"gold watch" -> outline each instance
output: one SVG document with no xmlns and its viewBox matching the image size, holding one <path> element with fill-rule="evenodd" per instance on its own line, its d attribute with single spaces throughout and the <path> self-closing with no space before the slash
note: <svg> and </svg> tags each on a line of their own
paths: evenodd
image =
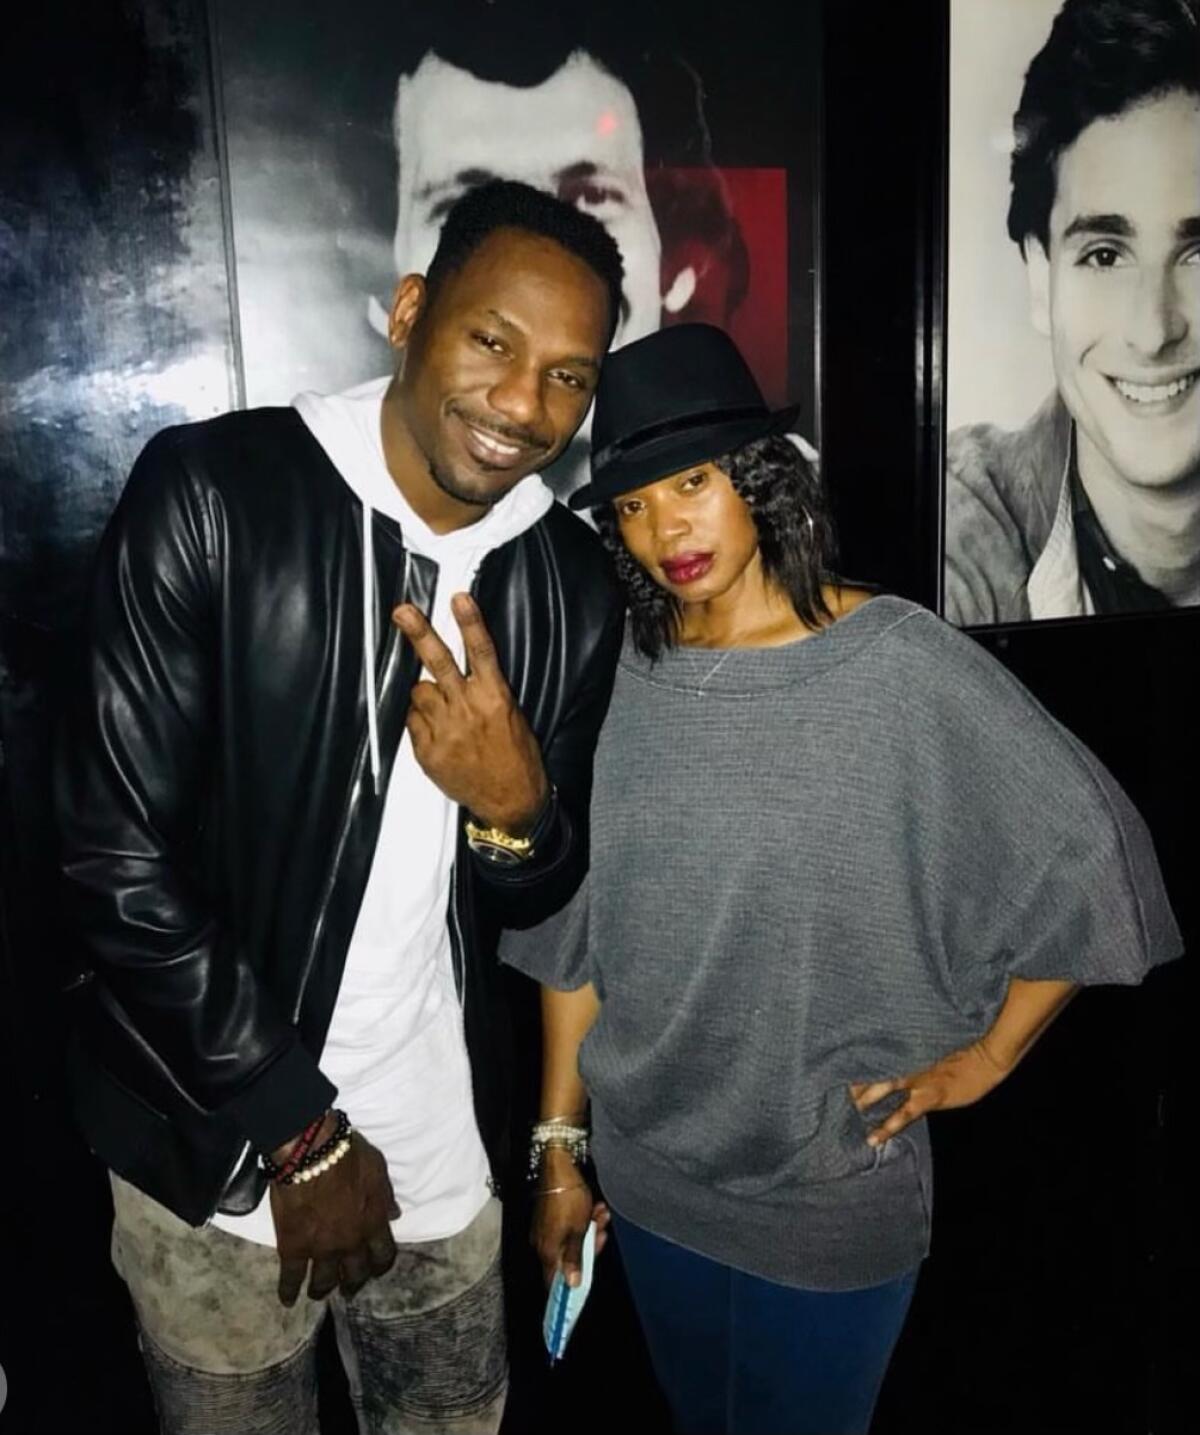
<svg viewBox="0 0 1200 1435">
<path fill-rule="evenodd" d="M 468 818 L 465 824 L 467 843 L 473 851 L 486 859 L 499 865 L 516 865 L 529 859 L 534 854 L 532 836 L 515 837 L 496 827 L 481 827 Z"/>
<path fill-rule="evenodd" d="M 465 823 L 465 834 L 469 848 L 485 860 L 499 865 L 516 866 L 530 859 L 552 826 L 557 802 L 557 790 L 551 785 L 544 807 L 527 835 L 516 837 L 496 827 L 483 827 L 468 817 Z"/>
</svg>

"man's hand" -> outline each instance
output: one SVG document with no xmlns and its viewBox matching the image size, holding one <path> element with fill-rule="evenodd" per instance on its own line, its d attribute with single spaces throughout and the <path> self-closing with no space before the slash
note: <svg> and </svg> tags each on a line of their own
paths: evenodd
<svg viewBox="0 0 1200 1435">
<path fill-rule="evenodd" d="M 859 1111 L 863 1112 L 894 1092 L 902 1091 L 908 1094 L 904 1103 L 867 1136 L 868 1144 L 877 1146 L 896 1135 L 914 1121 L 932 1111 L 958 1108 L 974 1104 L 1001 1082 L 1011 1069 L 994 1058 L 982 1040 L 948 1055 L 924 1070 L 896 1079 L 871 1083 L 857 1083 L 850 1086 L 851 1097 Z"/>
<path fill-rule="evenodd" d="M 441 791 L 484 823 L 514 836 L 523 836 L 533 827 L 551 791 L 538 745 L 498 665 L 495 648 L 475 601 L 463 592 L 452 599 L 452 611 L 464 637 L 468 674 L 462 674 L 449 650 L 416 607 L 405 603 L 394 610 L 393 619 L 409 639 L 432 680 L 421 680 L 413 686 L 407 724 L 417 762 Z"/>
<path fill-rule="evenodd" d="M 355 1131 L 350 1132 L 350 1149 L 341 1160 L 312 1180 L 288 1185 L 271 1184 L 270 1194 L 280 1265 L 278 1296 L 286 1307 L 295 1303 L 312 1263 L 307 1295 L 314 1299 L 324 1298 L 338 1285 L 346 1297 L 355 1294 L 368 1279 L 387 1273 L 396 1258 L 396 1248 L 388 1222 L 400 1216 L 382 1154 Z"/>
<path fill-rule="evenodd" d="M 535 1194 L 530 1240 L 542 1266 L 545 1285 L 549 1286 L 560 1266 L 570 1286 L 577 1286 L 581 1278 L 583 1238 L 590 1220 L 596 1220 L 597 1232 L 595 1249 L 597 1256 L 606 1242 L 610 1213 L 606 1204 L 595 1202 L 590 1188 L 567 1153 L 553 1147 L 546 1151 L 538 1190 L 552 1194 Z"/>
</svg>

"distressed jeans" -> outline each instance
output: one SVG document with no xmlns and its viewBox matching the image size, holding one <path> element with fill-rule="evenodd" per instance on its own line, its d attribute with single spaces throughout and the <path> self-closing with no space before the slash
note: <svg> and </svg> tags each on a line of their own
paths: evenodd
<svg viewBox="0 0 1200 1435">
<path fill-rule="evenodd" d="M 290 1310 L 279 1303 L 277 1252 L 210 1226 L 197 1230 L 114 1175 L 113 1263 L 131 1292 L 138 1322 L 140 1346 L 164 1435 L 318 1435 L 315 1340 L 327 1310 L 331 1312 L 361 1435 L 492 1435 L 499 1429 L 507 1388 L 500 1263 L 501 1206 L 493 1198 L 464 1232 L 442 1240 L 399 1246 L 395 1266 L 348 1301 L 336 1292 L 321 1302 L 302 1296 Z"/>
</svg>

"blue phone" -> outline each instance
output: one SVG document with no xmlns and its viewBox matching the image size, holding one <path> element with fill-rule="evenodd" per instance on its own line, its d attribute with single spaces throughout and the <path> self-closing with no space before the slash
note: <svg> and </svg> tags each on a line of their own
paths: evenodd
<svg viewBox="0 0 1200 1435">
<path fill-rule="evenodd" d="M 572 1331 L 590 1291 L 595 1252 L 596 1224 L 593 1219 L 589 1224 L 582 1243 L 580 1284 L 574 1287 L 568 1285 L 561 1270 L 557 1272 L 551 1284 L 543 1320 L 543 1337 L 552 1364 L 561 1359 Z"/>
</svg>

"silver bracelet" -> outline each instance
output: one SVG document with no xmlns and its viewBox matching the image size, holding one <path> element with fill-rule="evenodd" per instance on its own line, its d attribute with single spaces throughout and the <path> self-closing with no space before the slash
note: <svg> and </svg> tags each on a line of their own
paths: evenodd
<svg viewBox="0 0 1200 1435">
<path fill-rule="evenodd" d="M 568 1118 L 553 1118 L 536 1123 L 532 1129 L 529 1159 L 529 1180 L 537 1180 L 547 1149 L 554 1148 L 566 1150 L 574 1163 L 579 1165 L 587 1160 L 590 1152 L 590 1133 L 587 1127 L 576 1124 Z"/>
</svg>

